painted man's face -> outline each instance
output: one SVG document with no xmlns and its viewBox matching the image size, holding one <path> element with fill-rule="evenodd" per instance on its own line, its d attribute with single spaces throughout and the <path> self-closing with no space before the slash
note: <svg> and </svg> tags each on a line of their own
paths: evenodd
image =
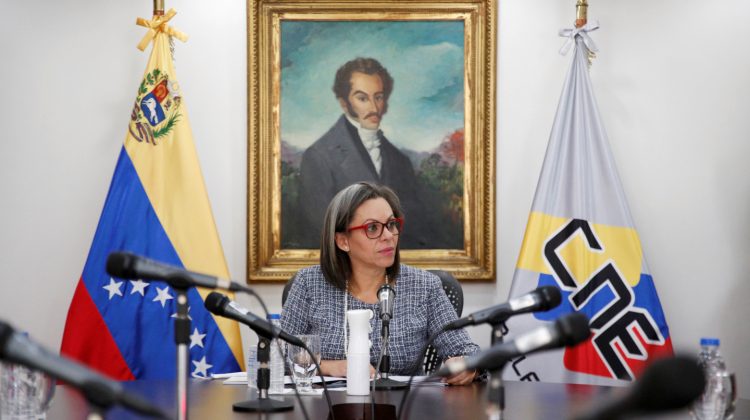
<svg viewBox="0 0 750 420">
<path fill-rule="evenodd" d="M 379 75 L 375 74 L 371 75 L 359 72 L 353 72 L 350 80 L 351 88 L 350 92 L 346 100 L 338 98 L 342 109 L 359 122 L 362 127 L 368 129 L 378 129 L 382 118 L 387 109 L 387 103 L 383 89 L 383 83 Z"/>
</svg>

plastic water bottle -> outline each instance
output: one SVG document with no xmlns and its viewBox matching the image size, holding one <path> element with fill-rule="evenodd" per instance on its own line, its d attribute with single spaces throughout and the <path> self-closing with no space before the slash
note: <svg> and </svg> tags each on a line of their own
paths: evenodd
<svg viewBox="0 0 750 420">
<path fill-rule="evenodd" d="M 347 354 L 347 387 L 346 391 L 348 395 L 370 395 L 370 350 L 371 344 L 369 339 L 370 327 L 369 320 L 372 316 L 372 311 L 368 310 L 349 310 L 346 314 L 350 332 L 349 334 Z"/>
<path fill-rule="evenodd" d="M 255 344 L 250 346 L 248 353 L 247 364 L 247 383 L 249 388 L 257 388 L 257 371 L 260 365 L 257 359 L 257 344 Z"/>
<path fill-rule="evenodd" d="M 706 377 L 706 387 L 703 394 L 694 404 L 693 409 L 693 413 L 696 418 L 700 420 L 706 420 L 723 419 L 732 394 L 730 378 L 726 368 L 724 360 L 719 351 L 720 339 L 712 338 L 702 338 L 700 342 L 701 348 L 699 355 L 699 364 L 704 370 Z"/>
<path fill-rule="evenodd" d="M 271 341 L 270 356 L 270 361 L 269 365 L 270 371 L 270 379 L 269 394 L 282 394 L 284 390 L 284 357 L 280 350 L 278 338 Z M 280 314 L 268 314 L 268 320 L 276 327 L 281 328 L 281 319 Z"/>
</svg>

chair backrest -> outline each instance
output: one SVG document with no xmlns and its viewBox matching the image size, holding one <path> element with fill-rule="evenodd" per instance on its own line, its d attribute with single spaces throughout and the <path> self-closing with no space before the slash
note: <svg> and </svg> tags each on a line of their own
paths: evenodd
<svg viewBox="0 0 750 420">
<path fill-rule="evenodd" d="M 463 292 L 460 284 L 452 274 L 442 270 L 428 270 L 432 273 L 437 275 L 441 280 L 443 289 L 445 292 L 455 310 L 458 317 L 461 317 L 463 306 Z"/>
<path fill-rule="evenodd" d="M 283 307 L 290 291 L 292 285 L 297 275 L 297 273 L 295 273 L 286 283 L 283 289 L 281 302 Z"/>
<path fill-rule="evenodd" d="M 428 270 L 440 278 L 444 290 L 456 312 L 457 316 L 460 318 L 463 310 L 463 293 L 461 285 L 452 274 L 442 270 Z M 441 363 L 437 350 L 431 345 L 427 348 L 423 362 L 423 369 L 426 375 L 431 374 L 440 367 Z"/>
</svg>

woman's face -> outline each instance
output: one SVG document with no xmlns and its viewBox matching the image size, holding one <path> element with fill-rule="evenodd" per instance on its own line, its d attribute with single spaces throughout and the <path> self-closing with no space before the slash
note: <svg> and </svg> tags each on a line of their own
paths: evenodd
<svg viewBox="0 0 750 420">
<path fill-rule="evenodd" d="M 382 235 L 378 238 L 372 239 L 367 236 L 367 227 L 336 234 L 336 242 L 338 247 L 349 254 L 352 266 L 354 270 L 371 269 L 385 269 L 393 265 L 399 237 L 386 228 L 382 228 Z M 347 229 L 359 227 L 375 221 L 385 224 L 395 218 L 392 209 L 386 200 L 382 198 L 376 198 L 365 201 L 357 208 L 353 218 Z"/>
</svg>

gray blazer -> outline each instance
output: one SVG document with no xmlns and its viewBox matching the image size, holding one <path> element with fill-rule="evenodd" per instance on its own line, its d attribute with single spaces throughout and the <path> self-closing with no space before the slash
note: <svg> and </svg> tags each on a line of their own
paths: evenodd
<svg viewBox="0 0 750 420">
<path fill-rule="evenodd" d="M 320 336 L 322 360 L 346 360 L 344 344 L 344 301 L 346 297 L 348 309 L 371 309 L 375 315 L 370 319 L 372 346 L 370 352 L 370 363 L 376 366 L 381 347 L 381 330 L 380 307 L 378 303 L 370 304 L 363 302 L 335 287 L 325 279 L 321 267 L 318 265 L 302 269 L 297 273 L 282 311 L 281 321 L 283 330 L 293 335 L 315 334 Z M 391 356 L 391 374 L 412 374 L 415 367 L 420 371 L 422 367 L 418 357 L 429 337 L 457 318 L 456 313 L 443 289 L 439 278 L 432 273 L 402 264 L 394 285 L 396 296 L 393 317 L 390 327 L 389 352 Z M 442 360 L 455 356 L 476 354 L 480 349 L 471 340 L 466 330 L 458 329 L 439 334 L 433 343 Z"/>
</svg>

